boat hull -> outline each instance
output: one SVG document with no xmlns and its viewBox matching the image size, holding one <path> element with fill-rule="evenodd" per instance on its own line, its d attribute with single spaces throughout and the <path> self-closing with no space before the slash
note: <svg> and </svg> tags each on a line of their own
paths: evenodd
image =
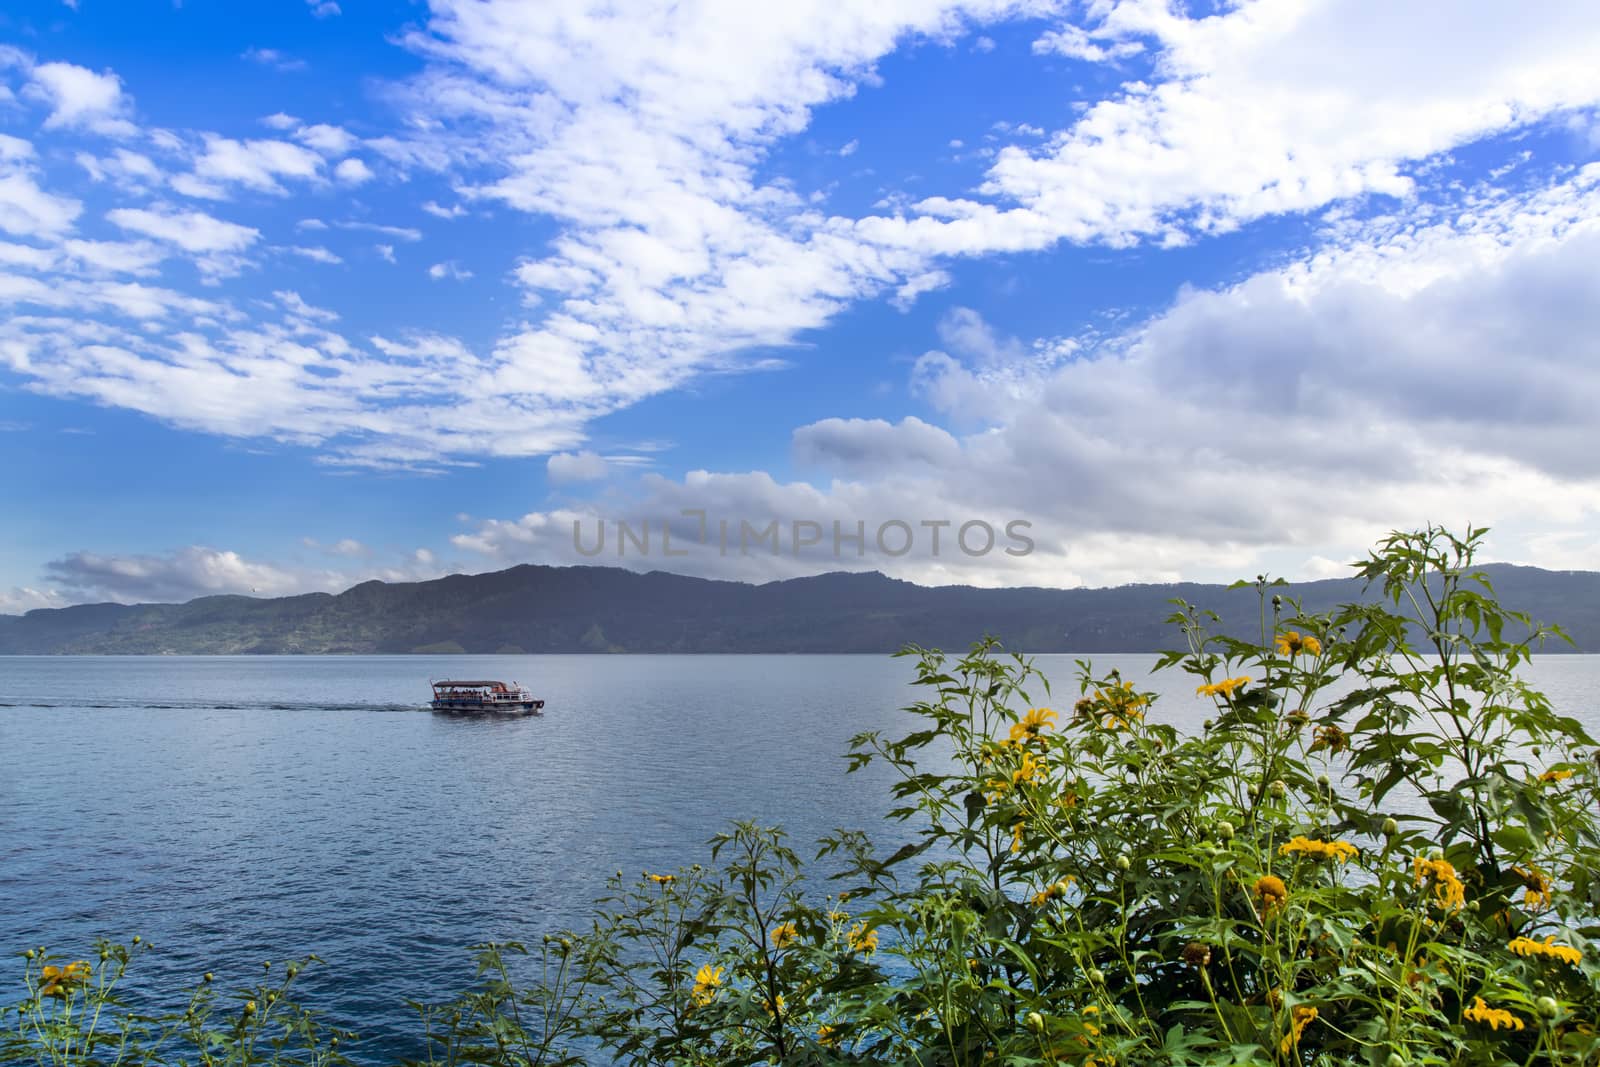
<svg viewBox="0 0 1600 1067">
<path fill-rule="evenodd" d="M 435 700 L 430 705 L 434 713 L 456 716 L 495 717 L 523 717 L 540 714 L 544 705 L 544 700 L 512 700 L 488 702 L 478 701 L 445 701 Z"/>
</svg>

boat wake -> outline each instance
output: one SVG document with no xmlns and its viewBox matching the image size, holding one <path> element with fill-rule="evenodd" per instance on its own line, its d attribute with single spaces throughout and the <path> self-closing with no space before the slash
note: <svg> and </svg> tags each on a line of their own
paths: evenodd
<svg viewBox="0 0 1600 1067">
<path fill-rule="evenodd" d="M 199 699 L 195 700 L 154 702 L 135 699 L 106 702 L 69 702 L 53 700 L 30 700 L 26 698 L 0 699 L 0 709 L 109 710 L 144 710 L 214 712 L 345 712 L 412 713 L 429 711 L 428 705 L 415 703 L 384 703 L 357 701 L 315 701 L 223 702 Z"/>
</svg>

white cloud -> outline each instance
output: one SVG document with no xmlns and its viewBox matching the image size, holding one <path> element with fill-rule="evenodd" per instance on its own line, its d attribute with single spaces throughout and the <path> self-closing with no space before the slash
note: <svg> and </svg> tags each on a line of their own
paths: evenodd
<svg viewBox="0 0 1600 1067">
<path fill-rule="evenodd" d="M 78 551 L 48 564 L 50 578 L 77 600 L 106 599 L 123 602 L 164 602 L 185 601 L 199 596 L 223 594 L 285 595 L 303 590 L 299 577 L 280 567 L 247 561 L 236 552 L 201 546 L 189 546 L 164 557 L 145 555 L 104 555 Z"/>
<path fill-rule="evenodd" d="M 342 229 L 371 232 L 409 242 L 419 241 L 422 237 L 422 232 L 415 228 L 398 226 L 361 221 L 342 221 L 334 224 Z"/>
<path fill-rule="evenodd" d="M 442 206 L 436 202 L 429 200 L 422 205 L 422 210 L 437 217 L 448 219 L 458 218 L 467 214 L 467 209 L 459 204 L 448 207 Z"/>
<path fill-rule="evenodd" d="M 204 137 L 205 151 L 195 160 L 193 177 L 206 188 L 223 189 L 231 182 L 259 191 L 282 195 L 288 192 L 277 179 L 289 178 L 310 182 L 320 179 L 323 160 L 318 154 L 292 142 L 267 139 L 240 141 L 207 133 Z M 194 192 L 192 187 L 178 190 L 188 195 L 207 195 Z"/>
<path fill-rule="evenodd" d="M 286 131 L 296 128 L 300 123 L 300 119 L 283 112 L 278 112 L 264 117 L 260 120 L 262 124 L 280 131 Z"/>
<path fill-rule="evenodd" d="M 382 259 L 390 263 L 395 263 L 396 261 L 394 246 L 387 244 L 375 244 L 374 249 Z"/>
<path fill-rule="evenodd" d="M 173 244 L 187 252 L 198 254 L 238 252 L 245 250 L 259 237 L 259 231 L 253 228 L 223 221 L 199 211 L 160 210 L 120 208 L 108 211 L 106 218 L 117 226 Z"/>
<path fill-rule="evenodd" d="M 8 590 L 0 590 L 0 615 L 20 615 L 33 610 L 59 608 L 67 606 L 74 602 L 58 590 L 14 586 Z"/>
<path fill-rule="evenodd" d="M 371 180 L 375 175 L 368 165 L 359 158 L 352 157 L 343 160 L 337 165 L 334 172 L 337 179 L 347 185 L 359 185 Z"/>
<path fill-rule="evenodd" d="M 155 273 L 161 261 L 167 257 L 167 251 L 150 241 L 105 241 L 70 239 L 62 242 L 61 251 L 84 270 L 91 273 L 147 275 Z"/>
<path fill-rule="evenodd" d="M 314 18 L 323 19 L 337 16 L 342 13 L 339 4 L 333 0 L 306 0 Z"/>
<path fill-rule="evenodd" d="M 328 156 L 341 156 L 348 153 L 358 140 L 343 127 L 327 124 L 314 124 L 298 128 L 294 134 L 295 139 Z"/>
<path fill-rule="evenodd" d="M 552 484 L 564 484 L 602 480 L 608 476 L 609 466 L 605 458 L 591 451 L 576 453 L 560 453 L 552 456 L 546 461 L 547 477 Z"/>
<path fill-rule="evenodd" d="M 1599 163 L 1561 183 L 1520 196 L 1473 197 L 1470 207 L 1338 227 L 1323 250 L 1222 289 L 1192 292 L 1125 334 L 1082 347 L 1052 338 L 1033 345 L 1008 336 L 966 308 L 947 313 L 939 329 L 947 350 L 926 353 L 915 365 L 912 384 L 949 427 L 922 420 L 826 419 L 794 431 L 794 460 L 825 481 L 782 483 L 759 471 L 693 472 L 680 481 L 646 477 L 631 495 L 608 494 L 604 504 L 481 522 L 455 544 L 503 563 L 530 558 L 580 562 L 571 545 L 571 519 L 660 523 L 691 507 L 728 520 L 866 524 L 869 532 L 887 520 L 1028 520 L 1038 549 L 1026 558 L 930 556 L 926 539 L 906 557 L 844 557 L 699 552 L 671 567 L 722 577 L 773 578 L 829 566 L 874 568 L 919 581 L 994 584 L 1111 584 L 1134 580 L 1217 579 L 1269 569 L 1295 576 L 1321 575 L 1395 527 L 1470 520 L 1506 531 L 1497 556 L 1537 562 L 1582 559 L 1600 537 L 1600 458 L 1589 445 L 1600 386 L 1591 340 L 1600 326 L 1600 176 Z M 660 555 L 619 561 L 637 567 L 663 566 Z"/>
<path fill-rule="evenodd" d="M 138 131 L 124 116 L 131 105 L 123 93 L 120 77 L 109 70 L 99 73 L 69 63 L 51 62 L 33 66 L 29 92 L 49 105 L 51 111 L 44 124 L 45 128 L 74 128 L 117 137 L 130 137 Z"/>
<path fill-rule="evenodd" d="M 1124 58 L 1141 53 L 1145 46 L 1137 40 L 1126 40 L 1103 44 L 1096 44 L 1087 32 L 1076 26 L 1066 25 L 1045 33 L 1033 43 L 1032 49 L 1035 54 L 1055 54 L 1096 63 Z"/>
<path fill-rule="evenodd" d="M 1044 248 L 1060 240 L 1125 244 L 1148 238 L 1176 242 L 1273 214 L 1302 211 L 1369 194 L 1408 198 L 1416 185 L 1407 165 L 1494 133 L 1600 101 L 1600 24 L 1588 3 L 1556 0 L 1515 8 L 1484 0 L 1443 10 L 1371 0 L 1294 3 L 1252 0 L 1216 16 L 1191 20 L 1149 0 L 1127 0 L 1093 6 L 1096 22 L 1089 30 L 1067 26 L 1044 39 L 1055 50 L 1095 40 L 1108 48 L 1143 42 L 1158 50 L 1155 82 L 1128 82 L 1117 96 L 1094 104 L 1043 150 L 1002 149 L 980 190 L 989 200 L 929 198 L 916 205 L 921 218 L 866 220 L 860 231 L 871 239 L 942 254 Z"/>
<path fill-rule="evenodd" d="M 160 184 L 164 178 L 162 171 L 148 156 L 119 147 L 108 156 L 98 157 L 86 152 L 80 152 L 75 155 L 75 160 L 95 182 L 115 182 L 123 187 L 140 190 Z"/>
<path fill-rule="evenodd" d="M 428 276 L 434 280 L 449 279 L 459 281 L 463 281 L 473 277 L 473 272 L 462 267 L 456 261 L 446 261 L 431 265 L 428 270 Z"/>
<path fill-rule="evenodd" d="M 245 60 L 283 72 L 292 72 L 306 69 L 307 63 L 302 59 L 291 57 L 276 49 L 253 47 L 246 50 L 241 56 Z"/>
<path fill-rule="evenodd" d="M 287 249 L 293 254 L 313 261 L 331 265 L 339 264 L 343 262 L 342 258 L 325 247 L 321 246 L 291 246 Z"/>
<path fill-rule="evenodd" d="M 83 209 L 80 201 L 46 192 L 38 183 L 38 171 L 31 162 L 32 148 L 27 141 L 0 134 L 0 231 L 23 237 L 44 237 L 58 235 L 71 229 Z"/>
<path fill-rule="evenodd" d="M 316 591 L 339 592 L 364 580 L 415 581 L 439 577 L 444 571 L 427 549 L 398 557 L 382 555 L 348 537 L 327 547 L 326 554 L 336 559 L 359 561 L 359 565 L 337 564 L 330 570 L 326 556 L 318 565 L 252 560 L 235 551 L 195 544 L 161 555 L 75 552 L 47 564 L 47 574 L 60 589 L 44 592 L 28 589 L 14 590 L 10 598 L 0 593 L 0 612 L 9 606 L 58 606 L 67 601 L 111 601 L 127 603 L 184 602 L 201 596 L 230 595 L 277 597 Z M 321 547 L 308 538 L 308 547 Z"/>
<path fill-rule="evenodd" d="M 339 317 L 335 312 L 310 305 L 303 299 L 299 293 L 291 290 L 277 290 L 273 295 L 283 308 L 293 316 L 304 319 L 325 322 L 336 321 Z"/>
<path fill-rule="evenodd" d="M 948 272 L 941 270 L 930 270 L 908 278 L 895 292 L 891 302 L 895 307 L 903 312 L 909 311 L 921 295 L 944 288 L 951 283 L 952 277 Z"/>
</svg>

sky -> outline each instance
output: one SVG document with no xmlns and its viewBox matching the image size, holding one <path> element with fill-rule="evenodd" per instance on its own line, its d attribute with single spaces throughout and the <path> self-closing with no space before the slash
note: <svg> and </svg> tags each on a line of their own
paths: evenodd
<svg viewBox="0 0 1600 1067">
<path fill-rule="evenodd" d="M 1338 574 L 1392 528 L 1488 526 L 1491 558 L 1561 569 L 1600 569 L 1600 9 L 1592 1 L 1399 3 L 1388 0 L 876 0 L 872 3 L 583 0 L 11 0 L 0 14 L 0 494 L 0 614 L 95 601 L 171 601 L 222 593 L 272 596 L 537 563 L 604 564 L 760 582 L 833 570 L 873 570 L 927 584 L 1067 586 Z"/>
</svg>

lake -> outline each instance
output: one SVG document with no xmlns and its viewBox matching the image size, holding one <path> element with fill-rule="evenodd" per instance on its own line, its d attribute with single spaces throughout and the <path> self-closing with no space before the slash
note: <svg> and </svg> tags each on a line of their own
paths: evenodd
<svg viewBox="0 0 1600 1067">
<path fill-rule="evenodd" d="M 903 731 L 911 720 L 897 710 L 916 698 L 909 660 L 870 656 L 453 656 L 445 657 L 0 657 L 0 960 L 0 997 L 10 997 L 22 965 L 13 954 L 38 943 L 81 956 L 96 935 L 126 940 L 137 932 L 156 947 L 131 973 L 136 986 L 184 990 L 210 969 L 227 988 L 259 979 L 261 962 L 318 953 L 327 965 L 310 969 L 297 987 L 303 999 L 364 1034 L 355 1058 L 376 1063 L 413 1050 L 406 999 L 441 1000 L 472 982 L 469 944 L 490 939 L 524 939 L 583 922 L 608 873 L 669 869 L 707 859 L 706 840 L 735 816 L 784 825 L 801 845 L 836 827 L 870 828 L 885 843 L 906 832 L 880 826 L 889 778 L 880 768 L 845 776 L 847 738 L 863 730 Z M 457 720 L 425 712 L 430 677 L 518 679 L 548 702 L 543 717 L 507 721 Z M 1561 708 L 1600 731 L 1600 656 L 1545 656 L 1526 672 Z M 1212 712 L 1188 676 L 1170 671 L 1148 678 L 1154 655 L 1097 656 L 1095 662 L 1163 695 L 1152 715 L 1191 730 Z M 1053 705 L 1065 709 L 1077 695 L 1072 656 L 1040 656 L 1036 661 L 1057 686 Z"/>
</svg>

